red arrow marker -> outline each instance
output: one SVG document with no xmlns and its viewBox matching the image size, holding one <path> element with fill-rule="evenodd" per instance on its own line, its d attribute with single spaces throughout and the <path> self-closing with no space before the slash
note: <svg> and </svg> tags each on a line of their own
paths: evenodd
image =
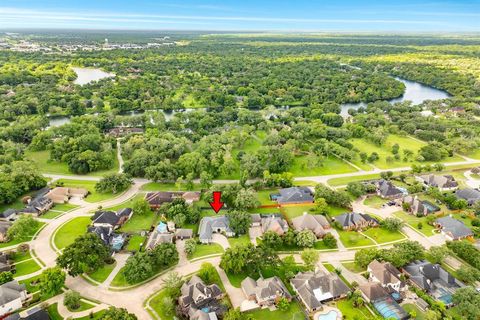
<svg viewBox="0 0 480 320">
<path fill-rule="evenodd" d="M 221 192 L 219 191 L 214 191 L 213 194 L 213 202 L 211 202 L 209 203 L 212 208 L 215 212 L 216 213 L 218 213 L 225 203 L 221 202 Z"/>
</svg>

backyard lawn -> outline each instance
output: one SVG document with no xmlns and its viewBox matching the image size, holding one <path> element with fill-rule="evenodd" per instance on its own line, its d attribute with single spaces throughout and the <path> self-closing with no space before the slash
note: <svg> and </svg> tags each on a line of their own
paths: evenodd
<svg viewBox="0 0 480 320">
<path fill-rule="evenodd" d="M 198 244 L 197 243 L 196 248 L 194 253 L 187 258 L 191 259 L 194 259 L 214 254 L 220 254 L 224 252 L 222 246 L 216 243 L 212 243 L 210 244 Z"/>
<path fill-rule="evenodd" d="M 16 239 L 11 240 L 7 242 L 4 242 L 0 243 L 0 248 L 4 248 L 7 247 L 21 243 L 25 242 L 30 241 L 33 237 L 45 224 L 44 222 L 39 222 L 37 228 L 33 230 L 33 232 L 28 236 L 24 238 Z"/>
<path fill-rule="evenodd" d="M 380 208 L 381 208 L 383 204 L 385 204 L 388 200 L 382 198 L 378 196 L 374 195 L 374 196 L 367 197 L 364 202 L 364 204 L 370 207 L 379 209 Z"/>
<path fill-rule="evenodd" d="M 383 243 L 405 239 L 405 236 L 400 232 L 392 232 L 383 228 L 379 227 L 375 227 L 377 228 L 370 228 L 362 232 L 363 233 L 368 236 L 375 240 L 378 243 Z"/>
<path fill-rule="evenodd" d="M 350 320 L 359 319 L 381 319 L 381 317 L 378 317 L 372 314 L 365 306 L 359 307 L 355 307 L 350 300 L 346 299 L 341 300 L 336 302 L 336 306 L 341 312 L 345 320 L 346 319 Z"/>
<path fill-rule="evenodd" d="M 140 246 L 144 243 L 146 237 L 139 235 L 132 235 L 128 241 L 127 250 L 132 251 L 138 251 L 140 250 Z"/>
<path fill-rule="evenodd" d="M 309 210 L 316 208 L 314 204 L 308 204 L 310 205 L 305 205 L 299 206 L 295 205 L 289 206 L 282 206 L 280 210 L 288 220 L 302 215 L 306 212 L 307 213 L 313 213 Z"/>
<path fill-rule="evenodd" d="M 271 311 L 267 308 L 253 311 L 247 313 L 257 320 L 268 320 L 272 319 L 279 320 L 303 320 L 305 317 L 304 313 L 301 308 L 300 304 L 294 300 L 289 305 L 288 310 L 284 311 L 279 310 Z"/>
<path fill-rule="evenodd" d="M 88 277 L 100 283 L 103 283 L 108 277 L 115 267 L 116 265 L 116 261 L 115 263 L 109 264 L 105 264 L 103 267 L 96 271 L 92 273 L 88 274 Z"/>
<path fill-rule="evenodd" d="M 60 179 L 56 182 L 63 183 L 63 186 L 68 187 L 73 187 L 84 188 L 88 190 L 89 194 L 84 200 L 87 202 L 97 202 L 106 200 L 112 198 L 120 194 L 106 193 L 98 193 L 95 189 L 96 181 L 82 180 Z"/>
<path fill-rule="evenodd" d="M 365 246 L 374 245 L 373 241 L 369 239 L 363 235 L 357 232 L 353 231 L 351 231 L 337 230 L 338 233 L 340 237 L 340 241 L 344 244 L 345 247 L 354 247 Z"/>
<path fill-rule="evenodd" d="M 416 230 L 422 233 L 426 236 L 430 236 L 434 235 L 434 232 L 435 228 L 427 223 L 427 221 L 426 217 L 417 217 L 414 215 L 408 214 L 402 211 L 398 211 L 400 212 L 395 212 L 394 215 L 404 221 L 410 226 Z M 420 229 L 419 227 L 419 223 L 421 223 L 422 227 Z"/>
<path fill-rule="evenodd" d="M 270 194 L 274 194 L 279 192 L 278 191 L 277 189 L 268 189 L 266 190 L 261 190 L 257 192 L 257 199 L 260 201 L 261 205 L 268 205 L 277 204 L 277 202 L 270 199 Z"/>
<path fill-rule="evenodd" d="M 140 232 L 143 230 L 149 230 L 156 221 L 158 217 L 155 213 L 150 210 L 142 215 L 134 212 L 132 216 L 120 229 L 120 231 L 125 232 L 135 233 Z"/>
<path fill-rule="evenodd" d="M 239 244 L 247 244 L 251 243 L 249 236 L 250 235 L 245 234 L 237 237 L 230 237 L 229 236 L 228 241 L 232 247 Z"/>
<path fill-rule="evenodd" d="M 70 220 L 59 228 L 54 235 L 54 243 L 56 247 L 60 250 L 73 243 L 77 237 L 86 233 L 88 225 L 90 225 L 91 221 L 90 217 L 77 217 Z"/>
<path fill-rule="evenodd" d="M 423 320 L 425 319 L 425 315 L 416 305 L 412 304 L 403 304 L 402 306 L 406 312 L 410 314 L 413 311 L 416 315 L 417 316 L 413 318 L 413 317 L 410 319 L 419 320 Z"/>
</svg>

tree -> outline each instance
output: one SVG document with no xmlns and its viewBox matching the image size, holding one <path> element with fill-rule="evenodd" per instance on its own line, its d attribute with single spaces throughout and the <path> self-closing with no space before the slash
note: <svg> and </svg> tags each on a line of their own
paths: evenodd
<svg viewBox="0 0 480 320">
<path fill-rule="evenodd" d="M 218 280 L 218 274 L 214 266 L 211 263 L 203 262 L 198 272 L 198 276 L 207 284 L 211 284 Z"/>
<path fill-rule="evenodd" d="M 239 210 L 245 210 L 254 208 L 259 207 L 260 203 L 257 198 L 257 193 L 252 189 L 241 189 L 238 193 L 234 201 L 234 207 Z"/>
<path fill-rule="evenodd" d="M 428 257 L 429 256 L 432 263 L 442 263 L 449 253 L 449 250 L 444 246 L 433 246 L 429 249 L 428 253 Z"/>
<path fill-rule="evenodd" d="M 128 258 L 123 272 L 126 280 L 129 284 L 137 283 L 149 278 L 153 274 L 154 270 L 154 264 L 152 256 L 146 252 L 137 252 L 136 254 Z"/>
<path fill-rule="evenodd" d="M 310 230 L 306 229 L 299 232 L 296 236 L 296 244 L 301 247 L 312 247 L 317 239 L 314 233 Z"/>
<path fill-rule="evenodd" d="M 327 248 L 331 248 L 332 249 L 337 247 L 337 240 L 331 233 L 327 233 L 322 239 L 324 244 Z"/>
<path fill-rule="evenodd" d="M 290 302 L 284 297 L 282 297 L 278 300 L 277 305 L 278 309 L 284 312 L 285 312 L 289 309 L 290 305 Z"/>
<path fill-rule="evenodd" d="M 53 296 L 61 292 L 66 280 L 66 275 L 64 271 L 57 267 L 52 268 L 48 268 L 44 270 L 40 276 L 39 281 L 39 288 L 41 293 L 44 297 L 49 296 Z"/>
<path fill-rule="evenodd" d="M 148 201 L 147 201 L 143 198 L 137 198 L 139 199 L 135 199 L 132 206 L 133 212 L 137 215 L 146 215 L 149 211 L 150 213 L 150 207 Z"/>
<path fill-rule="evenodd" d="M 315 268 L 315 266 L 319 259 L 319 252 L 314 249 L 304 249 L 301 254 L 301 257 L 305 264 L 307 268 L 308 269 L 313 271 Z"/>
<path fill-rule="evenodd" d="M 185 241 L 185 243 L 184 250 L 187 255 L 191 255 L 195 252 L 197 244 L 196 240 L 194 239 L 189 239 Z"/>
<path fill-rule="evenodd" d="M 366 194 L 366 190 L 363 184 L 359 182 L 349 182 L 347 185 L 346 189 L 348 193 L 349 193 L 356 198 L 357 198 L 365 194 Z"/>
<path fill-rule="evenodd" d="M 480 270 L 474 268 L 469 266 L 461 266 L 457 271 L 457 275 L 458 279 L 465 283 L 469 285 L 473 285 L 476 281 L 480 281 Z"/>
<path fill-rule="evenodd" d="M 228 211 L 226 215 L 228 218 L 230 226 L 231 229 L 238 235 L 246 234 L 251 224 L 251 216 L 248 212 L 240 211 Z"/>
<path fill-rule="evenodd" d="M 175 312 L 175 305 L 174 300 L 173 298 L 169 296 L 165 296 L 162 300 L 160 306 L 159 306 L 163 314 L 167 315 L 168 316 L 173 316 Z"/>
<path fill-rule="evenodd" d="M 360 266 L 360 267 L 365 268 L 374 260 L 378 257 L 379 253 L 377 249 L 373 248 L 364 248 L 366 249 L 361 249 L 355 252 L 355 263 Z"/>
<path fill-rule="evenodd" d="M 175 272 L 169 272 L 163 281 L 164 286 L 164 290 L 165 290 L 169 297 L 177 298 L 181 295 L 180 289 L 184 282 L 183 278 L 177 273 Z"/>
<path fill-rule="evenodd" d="M 253 244 L 240 244 L 227 249 L 223 254 L 221 258 L 220 266 L 225 272 L 229 273 L 238 274 L 245 270 L 249 267 L 251 253 L 254 249 Z"/>
<path fill-rule="evenodd" d="M 12 272 L 9 271 L 5 271 L 0 273 L 0 285 L 4 284 L 5 283 L 9 282 L 13 280 L 13 276 Z"/>
<path fill-rule="evenodd" d="M 324 215 L 328 214 L 328 208 L 329 208 L 328 204 L 324 198 L 317 198 L 319 199 L 315 199 L 315 206 L 316 206 L 315 210 L 320 214 Z"/>
<path fill-rule="evenodd" d="M 122 191 L 128 189 L 133 182 L 126 174 L 120 173 L 112 173 L 114 174 L 109 174 L 103 177 L 95 186 L 95 190 L 100 193 L 111 193 L 115 194 Z"/>
<path fill-rule="evenodd" d="M 21 215 L 10 227 L 7 232 L 7 238 L 14 240 L 21 240 L 33 235 L 34 231 L 38 229 L 39 223 L 38 221 L 34 219 L 31 215 Z"/>
<path fill-rule="evenodd" d="M 103 320 L 137 320 L 137 318 L 134 314 L 128 313 L 128 312 L 125 308 L 120 308 L 110 307 L 100 319 Z"/>
<path fill-rule="evenodd" d="M 67 270 L 68 274 L 75 277 L 85 272 L 94 272 L 103 266 L 106 260 L 110 255 L 110 250 L 96 234 L 92 233 L 87 233 L 76 238 L 74 242 L 65 248 L 62 253 L 57 259 L 57 264 L 62 268 Z"/>
<path fill-rule="evenodd" d="M 401 220 L 397 218 L 388 217 L 381 221 L 381 227 L 391 232 L 397 232 L 401 230 L 404 224 L 405 223 Z"/>
<path fill-rule="evenodd" d="M 270 247 L 274 249 L 278 249 L 282 243 L 282 239 L 281 238 L 276 232 L 272 231 L 266 231 L 262 236 L 262 243 L 269 247 Z"/>
<path fill-rule="evenodd" d="M 79 308 L 80 306 L 81 301 L 81 297 L 79 293 L 75 291 L 69 291 L 65 293 L 64 300 L 64 305 L 70 310 L 75 310 Z"/>
<path fill-rule="evenodd" d="M 230 309 L 224 314 L 223 320 L 253 320 L 253 316 L 251 314 L 245 313 L 240 312 L 240 310 L 239 308 L 233 309 L 234 308 Z"/>
<path fill-rule="evenodd" d="M 393 172 L 391 171 L 384 171 L 386 172 L 381 172 L 380 175 L 382 179 L 386 180 L 390 180 L 393 176 Z"/>
<path fill-rule="evenodd" d="M 473 287 L 465 287 L 457 289 L 453 295 L 452 298 L 453 303 L 456 305 L 457 312 L 465 319 L 470 320 L 475 320 L 480 318 L 480 294 Z"/>
</svg>

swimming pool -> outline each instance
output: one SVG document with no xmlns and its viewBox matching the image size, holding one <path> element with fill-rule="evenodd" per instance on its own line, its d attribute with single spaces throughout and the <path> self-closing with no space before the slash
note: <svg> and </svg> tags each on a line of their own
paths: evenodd
<svg viewBox="0 0 480 320">
<path fill-rule="evenodd" d="M 318 320 L 336 320 L 338 316 L 338 313 L 336 311 L 332 310 L 328 312 L 329 313 L 319 315 L 318 318 Z"/>
</svg>

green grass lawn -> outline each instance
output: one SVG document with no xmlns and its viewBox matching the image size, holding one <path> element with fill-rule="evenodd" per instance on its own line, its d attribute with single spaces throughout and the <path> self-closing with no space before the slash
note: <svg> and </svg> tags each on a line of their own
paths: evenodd
<svg viewBox="0 0 480 320">
<path fill-rule="evenodd" d="M 318 183 L 314 181 L 304 180 L 295 180 L 293 183 L 294 186 L 314 186 L 318 184 Z"/>
<path fill-rule="evenodd" d="M 359 139 L 357 138 L 349 140 L 354 146 L 357 149 L 370 155 L 373 151 L 379 155 L 380 159 L 372 164 L 382 169 L 385 169 L 408 166 L 409 166 L 416 161 L 403 161 L 403 150 L 407 149 L 413 151 L 414 155 L 410 158 L 414 159 L 420 148 L 426 145 L 426 143 L 409 137 L 390 134 L 383 145 L 379 146 L 365 139 Z M 393 158 L 392 147 L 396 142 L 400 147 L 401 160 L 395 160 L 391 162 L 387 162 L 386 160 L 389 156 Z M 447 162 L 462 161 L 462 158 L 457 156 L 444 158 L 441 162 Z M 433 162 L 422 162 L 422 164 L 428 164 Z"/>
<path fill-rule="evenodd" d="M 59 314 L 58 309 L 58 303 L 54 303 L 50 305 L 49 305 L 47 309 L 47 311 L 49 315 L 51 320 L 63 320 L 64 318 Z"/>
<path fill-rule="evenodd" d="M 100 283 L 103 283 L 108 277 L 115 267 L 116 265 L 116 263 L 111 263 L 113 264 L 105 264 L 103 267 L 96 271 L 92 273 L 88 274 L 89 277 L 96 281 Z"/>
<path fill-rule="evenodd" d="M 68 310 L 72 312 L 80 312 L 91 309 L 95 307 L 96 306 L 84 300 L 80 300 L 80 306 L 76 309 L 71 309 L 67 307 Z"/>
<path fill-rule="evenodd" d="M 374 195 L 375 196 L 370 196 L 365 199 L 364 204 L 370 207 L 379 209 L 380 208 L 381 208 L 383 204 L 385 204 L 388 200 L 382 198 L 378 196 Z"/>
<path fill-rule="evenodd" d="M 377 179 L 381 178 L 379 174 L 366 174 L 366 175 L 346 177 L 343 177 L 330 179 L 326 182 L 331 186 L 341 186 L 346 185 L 350 182 L 355 182 L 367 180 Z"/>
<path fill-rule="evenodd" d="M 273 208 L 256 208 L 250 209 L 247 211 L 251 213 L 262 214 L 276 214 L 280 213 L 280 209 L 275 207 L 271 207 Z"/>
<path fill-rule="evenodd" d="M 315 208 L 315 204 L 307 204 L 309 205 L 295 206 L 284 206 L 280 209 L 287 219 L 291 219 L 302 215 L 306 212 L 307 213 L 313 214 L 312 210 L 311 212 L 310 210 Z"/>
<path fill-rule="evenodd" d="M 46 219 L 53 219 L 62 214 L 66 212 L 74 209 L 79 207 L 80 206 L 66 203 L 68 204 L 55 204 L 53 208 L 46 213 L 41 216 L 41 218 Z"/>
<path fill-rule="evenodd" d="M 31 254 L 29 251 L 24 252 L 20 252 L 16 251 L 14 252 L 13 253 L 13 257 L 12 259 L 14 263 L 16 263 L 27 260 L 32 259 L 32 255 Z"/>
<path fill-rule="evenodd" d="M 63 184 L 63 186 L 68 187 L 73 187 L 84 188 L 88 190 L 89 194 L 84 200 L 91 203 L 96 202 L 103 201 L 112 198 L 120 194 L 106 193 L 98 193 L 95 189 L 96 181 L 81 180 L 63 179 L 59 179 L 58 182 Z"/>
<path fill-rule="evenodd" d="M 405 236 L 400 232 L 392 232 L 387 230 L 380 227 L 375 227 L 377 228 L 370 228 L 364 231 L 363 232 L 363 233 L 372 238 L 378 243 L 383 243 L 400 240 L 405 238 Z"/>
<path fill-rule="evenodd" d="M 143 230 L 149 230 L 152 225 L 157 221 L 158 217 L 154 212 L 149 211 L 143 215 L 138 214 L 134 212 L 132 216 L 120 229 L 120 231 L 125 232 L 135 233 L 139 232 Z"/>
<path fill-rule="evenodd" d="M 288 310 L 284 311 L 279 310 L 271 311 L 267 308 L 268 309 L 262 309 L 253 311 L 247 313 L 257 320 L 268 320 L 272 319 L 279 320 L 303 320 L 305 317 L 300 305 L 297 301 L 292 301 L 289 306 Z"/>
<path fill-rule="evenodd" d="M 123 268 L 122 267 L 114 278 L 111 283 L 111 286 L 122 287 L 128 286 L 129 285 L 125 278 L 123 271 L 125 269 Z"/>
<path fill-rule="evenodd" d="M 186 191 L 187 189 L 185 185 L 183 184 L 179 186 L 173 183 L 169 183 L 149 182 L 151 183 L 144 184 L 141 188 L 142 191 Z M 200 184 L 194 184 L 194 188 L 191 190 L 195 191 L 199 191 L 202 189 L 201 188 Z"/>
<path fill-rule="evenodd" d="M 34 229 L 30 235 L 24 238 L 14 239 L 7 242 L 0 243 L 0 248 L 3 248 L 19 244 L 25 242 L 30 241 L 33 237 L 45 224 L 44 222 L 38 222 L 38 227 Z"/>
<path fill-rule="evenodd" d="M 435 228 L 427 223 L 427 221 L 426 217 L 417 217 L 414 215 L 409 214 L 402 211 L 398 211 L 400 212 L 395 212 L 394 215 L 404 221 L 410 226 L 416 230 L 420 232 L 426 236 L 431 236 L 435 234 L 433 232 Z M 421 230 L 418 225 L 419 223 L 420 221 L 422 225 L 422 226 Z"/>
<path fill-rule="evenodd" d="M 24 260 L 18 263 L 15 263 L 15 267 L 16 271 L 14 275 L 14 278 L 27 275 L 35 272 L 41 269 L 41 266 L 37 264 L 36 260 L 31 259 L 29 260 Z"/>
<path fill-rule="evenodd" d="M 363 235 L 357 232 L 353 231 L 336 230 L 339 232 L 340 240 L 344 245 L 346 247 L 352 247 L 365 246 L 374 245 L 373 241 L 372 241 Z"/>
<path fill-rule="evenodd" d="M 247 234 L 236 237 L 230 237 L 229 236 L 228 241 L 232 247 L 239 244 L 247 244 L 251 243 L 249 236 Z"/>
<path fill-rule="evenodd" d="M 352 272 L 357 273 L 361 273 L 366 271 L 366 268 L 362 268 L 362 267 L 353 262 L 342 262 L 342 265 L 347 269 Z"/>
<path fill-rule="evenodd" d="M 68 165 L 64 162 L 58 162 L 50 161 L 50 153 L 49 149 L 44 151 L 34 151 L 36 152 L 29 151 L 25 152 L 25 157 L 30 160 L 34 162 L 42 173 L 58 174 L 67 175 L 73 175 L 73 173 L 69 171 Z M 111 169 L 92 172 L 86 175 L 93 176 L 103 176 L 107 174 L 112 173 L 118 172 L 119 166 L 117 157 L 115 152 L 114 157 L 114 165 Z"/>
<path fill-rule="evenodd" d="M 164 313 L 164 309 L 162 308 L 163 302 L 163 301 L 168 295 L 166 290 L 161 290 L 150 300 L 149 304 L 152 309 L 159 315 L 162 320 L 173 320 L 174 318 L 174 314 L 169 315 Z"/>
<path fill-rule="evenodd" d="M 411 313 L 413 311 L 416 315 L 416 317 L 412 317 L 411 319 L 418 320 L 423 320 L 425 319 L 425 315 L 416 305 L 412 304 L 403 304 L 402 306 L 407 313 Z"/>
<path fill-rule="evenodd" d="M 63 225 L 59 228 L 55 234 L 54 239 L 55 246 L 59 249 L 62 249 L 71 244 L 72 244 L 77 237 L 86 233 L 86 230 L 91 221 L 90 217 L 76 217 Z"/>
<path fill-rule="evenodd" d="M 278 193 L 278 189 L 266 189 L 268 190 L 263 190 L 257 191 L 257 199 L 260 201 L 261 205 L 269 205 L 276 204 L 276 202 L 271 200 L 270 198 L 270 194 L 273 194 Z"/>
<path fill-rule="evenodd" d="M 292 173 L 295 177 L 309 176 L 324 175 L 346 173 L 356 172 L 357 170 L 346 162 L 333 156 L 328 157 L 322 162 L 322 166 L 318 166 L 313 168 L 308 168 L 307 161 L 307 156 L 296 156 L 292 165 L 288 171 Z"/>
<path fill-rule="evenodd" d="M 140 235 L 132 235 L 129 240 L 127 247 L 127 250 L 132 251 L 139 251 L 140 249 L 140 245 L 144 243 L 146 237 L 144 237 Z"/>
<path fill-rule="evenodd" d="M 195 252 L 187 258 L 192 259 L 199 258 L 204 256 L 223 253 L 224 251 L 221 245 L 214 243 L 210 244 L 197 244 Z"/>
<path fill-rule="evenodd" d="M 336 302 L 336 306 L 342 313 L 343 319 L 351 320 L 360 319 L 381 319 L 381 318 L 374 315 L 364 306 L 360 307 L 355 307 L 350 300 L 346 299 L 341 300 Z"/>
</svg>

